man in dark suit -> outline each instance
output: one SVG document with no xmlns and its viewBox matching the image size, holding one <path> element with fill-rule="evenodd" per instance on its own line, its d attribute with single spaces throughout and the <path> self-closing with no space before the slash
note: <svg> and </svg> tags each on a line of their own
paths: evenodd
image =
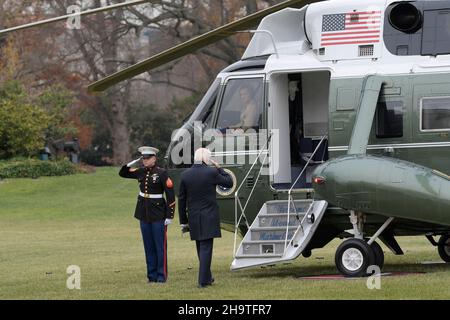
<svg viewBox="0 0 450 320">
<path fill-rule="evenodd" d="M 196 151 L 194 159 L 195 161 L 193 166 L 182 173 L 179 191 L 179 213 L 181 226 L 185 230 L 190 230 L 191 240 L 195 240 L 196 244 L 199 262 L 199 268 L 198 285 L 200 289 L 210 285 L 214 282 L 211 272 L 211 266 L 213 246 L 213 239 L 221 237 L 219 209 L 216 199 L 216 189 L 217 185 L 227 188 L 231 188 L 233 184 L 232 178 L 214 161 L 210 159 L 211 153 L 208 149 L 201 148 Z M 208 167 L 209 162 L 215 167 Z"/>
</svg>

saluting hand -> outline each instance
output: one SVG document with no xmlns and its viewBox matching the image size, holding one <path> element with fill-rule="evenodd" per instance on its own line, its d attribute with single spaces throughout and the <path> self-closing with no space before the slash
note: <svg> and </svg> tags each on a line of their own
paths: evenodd
<svg viewBox="0 0 450 320">
<path fill-rule="evenodd" d="M 137 159 L 132 161 L 127 164 L 127 167 L 132 167 L 138 163 L 138 162 L 143 158 L 141 157 Z"/>
<path fill-rule="evenodd" d="M 210 160 L 211 164 L 217 168 L 220 168 L 220 165 L 215 161 L 211 159 Z"/>
</svg>

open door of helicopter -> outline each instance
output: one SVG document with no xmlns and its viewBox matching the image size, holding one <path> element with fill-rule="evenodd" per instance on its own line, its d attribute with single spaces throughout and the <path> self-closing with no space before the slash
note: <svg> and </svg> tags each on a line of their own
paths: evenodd
<svg viewBox="0 0 450 320">
<path fill-rule="evenodd" d="M 327 137 L 328 127 L 330 75 L 329 71 L 318 70 L 313 71 L 293 73 L 271 74 L 269 82 L 269 106 L 268 110 L 269 128 L 277 132 L 279 141 L 290 141 L 287 143 L 271 144 L 270 152 L 272 156 L 271 184 L 274 189 L 278 190 L 299 189 L 307 190 L 312 188 L 311 179 L 311 174 L 316 166 L 328 160 L 328 141 Z"/>
</svg>

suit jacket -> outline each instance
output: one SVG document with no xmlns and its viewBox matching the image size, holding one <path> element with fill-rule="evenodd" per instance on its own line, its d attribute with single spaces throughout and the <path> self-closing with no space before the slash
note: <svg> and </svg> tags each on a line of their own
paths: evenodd
<svg viewBox="0 0 450 320">
<path fill-rule="evenodd" d="M 149 194 L 165 194 L 167 202 L 162 198 L 157 199 L 145 198 L 139 195 L 137 201 L 134 218 L 149 223 L 163 221 L 167 218 L 173 219 L 175 207 L 175 193 L 173 189 L 173 183 L 166 171 L 162 168 L 156 166 L 152 168 L 131 168 L 124 166 L 120 170 L 119 175 L 124 178 L 135 179 L 139 181 L 139 189 L 142 193 Z"/>
<path fill-rule="evenodd" d="M 227 188 L 231 188 L 233 184 L 232 178 L 222 169 L 213 168 L 203 164 L 194 164 L 192 167 L 184 171 L 181 176 L 178 201 L 179 205 L 180 224 L 189 224 L 191 240 L 203 240 L 221 237 L 219 209 L 216 198 L 216 187 L 219 185 Z"/>
</svg>

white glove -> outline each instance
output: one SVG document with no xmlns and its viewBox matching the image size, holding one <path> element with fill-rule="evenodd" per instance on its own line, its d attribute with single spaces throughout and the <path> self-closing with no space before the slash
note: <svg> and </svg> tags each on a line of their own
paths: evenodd
<svg viewBox="0 0 450 320">
<path fill-rule="evenodd" d="M 134 160 L 128 163 L 127 166 L 128 167 L 132 167 L 138 163 L 141 159 L 141 158 Z"/>
<path fill-rule="evenodd" d="M 172 223 L 173 219 L 165 219 L 165 226 L 170 225 Z"/>
</svg>

